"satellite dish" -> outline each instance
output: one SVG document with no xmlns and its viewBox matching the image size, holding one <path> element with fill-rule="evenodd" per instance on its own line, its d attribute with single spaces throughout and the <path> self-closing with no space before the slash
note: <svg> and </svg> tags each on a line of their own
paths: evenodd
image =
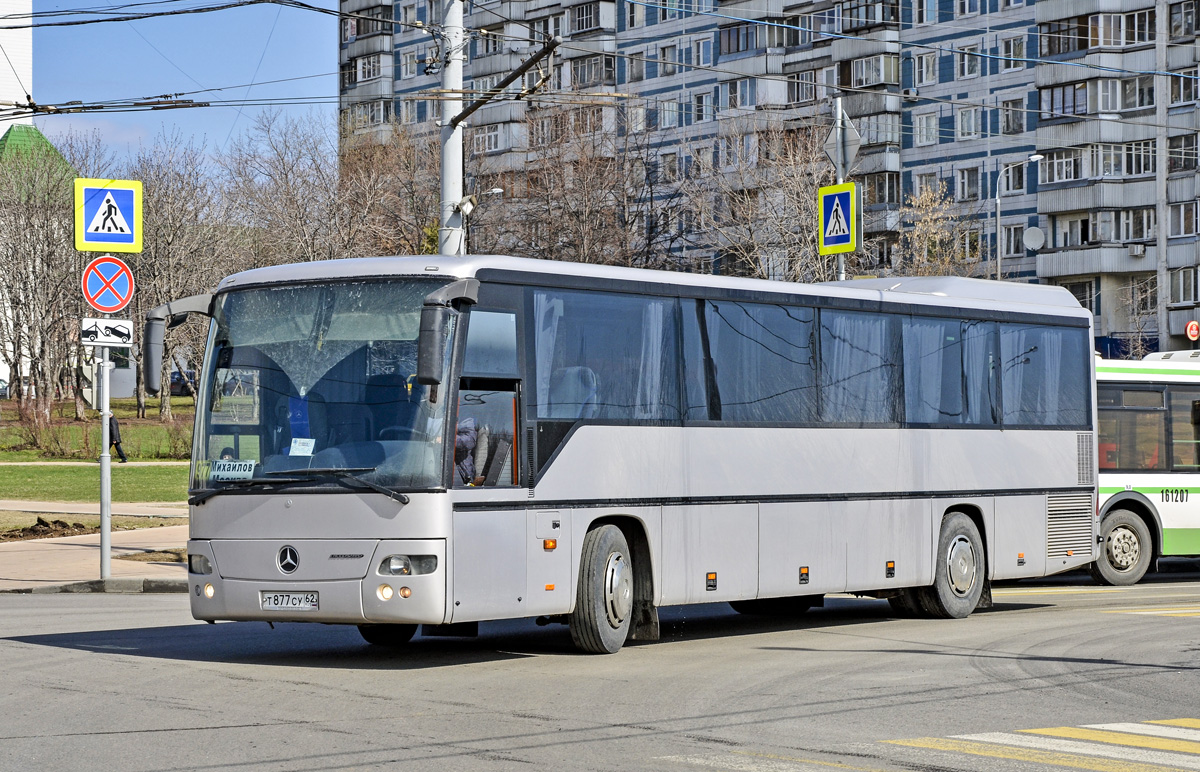
<svg viewBox="0 0 1200 772">
<path fill-rule="evenodd" d="M 1039 228 L 1035 226 L 1025 229 L 1023 236 L 1023 244 L 1026 249 L 1032 251 L 1036 251 L 1042 248 L 1045 244 L 1046 239 L 1043 231 Z"/>
</svg>

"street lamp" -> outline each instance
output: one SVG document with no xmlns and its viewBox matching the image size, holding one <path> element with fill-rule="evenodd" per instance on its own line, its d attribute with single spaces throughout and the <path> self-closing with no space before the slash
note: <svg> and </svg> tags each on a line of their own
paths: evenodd
<svg viewBox="0 0 1200 772">
<path fill-rule="evenodd" d="M 996 280 L 1000 282 L 1003 278 L 1002 268 L 1003 244 L 1003 236 L 1001 220 L 1001 187 L 1002 178 L 1006 165 L 1002 162 L 998 162 L 998 172 L 995 187 L 995 212 L 996 226 L 995 233 L 996 255 Z M 1023 165 L 1030 162 L 1035 163 L 1042 160 L 1045 156 L 1035 152 L 1024 161 L 1020 161 L 1015 164 L 1008 164 L 1007 166 Z"/>
</svg>

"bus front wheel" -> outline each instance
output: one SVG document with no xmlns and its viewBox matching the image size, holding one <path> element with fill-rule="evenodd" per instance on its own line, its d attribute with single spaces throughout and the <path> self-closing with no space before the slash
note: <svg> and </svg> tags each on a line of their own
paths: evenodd
<svg viewBox="0 0 1200 772">
<path fill-rule="evenodd" d="M 1124 586 L 1136 584 L 1147 573 L 1152 557 L 1152 543 L 1149 530 L 1142 519 L 1129 510 L 1114 509 L 1105 516 L 1101 524 L 1100 532 L 1103 548 L 1100 558 L 1089 566 L 1089 571 L 1095 580 L 1105 585 Z"/>
<path fill-rule="evenodd" d="M 929 616 L 944 618 L 965 618 L 976 608 L 981 597 L 986 577 L 986 566 L 981 537 L 975 523 L 963 513 L 950 513 L 942 520 L 933 585 L 922 589 L 919 594 L 921 605 Z"/>
<path fill-rule="evenodd" d="M 358 630 L 365 641 L 370 644 L 384 646 L 400 646 L 409 642 L 416 633 L 417 625 L 413 624 L 363 624 L 358 626 Z"/>
<path fill-rule="evenodd" d="M 591 653 L 615 653 L 623 646 L 629 632 L 634 596 L 634 576 L 629 547 L 623 533 L 615 525 L 604 525 L 587 532 L 583 540 L 576 605 L 569 618 L 569 628 L 573 642 L 580 650 Z"/>
</svg>

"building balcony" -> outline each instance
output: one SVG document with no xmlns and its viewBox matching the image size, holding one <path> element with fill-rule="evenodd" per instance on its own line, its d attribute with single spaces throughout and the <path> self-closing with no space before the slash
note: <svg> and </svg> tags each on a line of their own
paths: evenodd
<svg viewBox="0 0 1200 772">
<path fill-rule="evenodd" d="M 1128 181 L 1092 181 L 1088 184 L 1057 188 L 1044 184 L 1038 189 L 1038 210 L 1040 214 L 1053 214 L 1127 208 L 1138 203 L 1145 204 L 1156 201 L 1155 180 L 1151 177 Z"/>
<path fill-rule="evenodd" d="M 1037 276 L 1041 279 L 1048 279 L 1078 276 L 1093 276 L 1099 274 L 1130 274 L 1154 271 L 1156 263 L 1154 245 L 1132 245 L 1108 243 L 1104 244 L 1041 250 L 1037 257 Z"/>
</svg>

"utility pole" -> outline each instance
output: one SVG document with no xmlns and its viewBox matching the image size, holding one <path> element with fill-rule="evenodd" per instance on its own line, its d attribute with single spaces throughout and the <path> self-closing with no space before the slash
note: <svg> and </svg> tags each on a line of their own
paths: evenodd
<svg viewBox="0 0 1200 772">
<path fill-rule="evenodd" d="M 463 132 L 461 124 L 444 118 L 441 130 L 441 197 L 439 237 L 439 254 L 445 256 L 458 256 L 464 254 L 465 239 L 460 204 L 463 197 Z M 442 37 L 445 53 L 442 75 L 442 88 L 445 98 L 442 116 L 455 116 L 462 110 L 463 70 L 465 57 L 464 0 L 445 0 L 443 8 Z"/>
<path fill-rule="evenodd" d="M 844 117 L 842 106 L 842 96 L 834 98 L 836 159 L 835 163 L 836 171 L 836 182 L 839 186 L 845 182 L 846 164 Z M 846 281 L 845 258 L 843 253 L 837 253 L 837 281 Z"/>
</svg>

